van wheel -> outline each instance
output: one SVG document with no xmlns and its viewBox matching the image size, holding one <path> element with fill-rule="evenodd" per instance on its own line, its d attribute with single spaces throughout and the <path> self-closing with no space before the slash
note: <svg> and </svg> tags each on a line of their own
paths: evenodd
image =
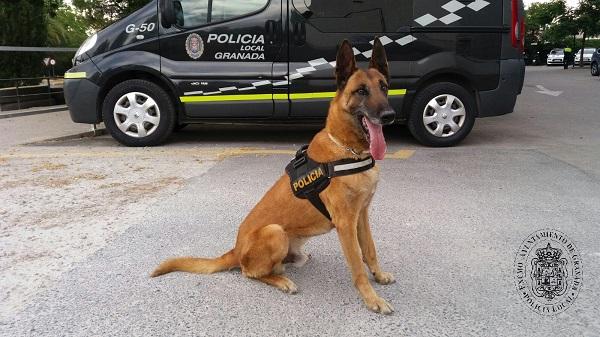
<svg viewBox="0 0 600 337">
<path fill-rule="evenodd" d="M 161 143 L 172 133 L 175 122 L 175 116 L 173 104 L 168 94 L 159 86 L 149 81 L 143 80 L 128 80 L 117 85 L 109 91 L 103 102 L 103 122 L 115 140 L 127 146 L 153 146 Z"/>
<path fill-rule="evenodd" d="M 444 147 L 456 145 L 468 135 L 474 125 L 475 119 L 475 102 L 472 94 L 461 86 L 450 82 L 438 82 L 430 85 L 419 91 L 415 97 L 409 118 L 408 124 L 410 132 L 418 141 L 427 146 L 440 147 Z"/>
<path fill-rule="evenodd" d="M 597 62 L 595 62 L 591 64 L 591 75 L 594 76 L 599 76 L 600 74 L 600 70 L 599 66 Z"/>
</svg>

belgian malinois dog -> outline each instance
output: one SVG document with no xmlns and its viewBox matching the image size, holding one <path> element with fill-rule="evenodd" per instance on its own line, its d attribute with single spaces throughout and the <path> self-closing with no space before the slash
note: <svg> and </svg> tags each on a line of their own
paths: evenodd
<svg viewBox="0 0 600 337">
<path fill-rule="evenodd" d="M 335 228 L 352 275 L 353 281 L 368 308 L 379 313 L 390 314 L 394 308 L 376 293 L 371 284 L 363 266 L 364 261 L 379 284 L 389 284 L 395 282 L 392 274 L 383 271 L 379 265 L 369 225 L 368 212 L 378 181 L 379 167 L 375 166 L 361 173 L 331 178 L 329 186 L 318 195 L 331 215 L 331 222 L 307 200 L 295 197 L 291 189 L 289 176 L 285 174 L 277 181 L 241 223 L 234 249 L 215 259 L 185 257 L 172 259 L 162 262 L 152 274 L 153 277 L 176 271 L 208 274 L 240 267 L 244 276 L 261 281 L 288 293 L 296 293 L 297 285 L 284 275 L 284 264 L 290 262 L 299 267 L 310 258 L 302 248 L 309 238 L 326 233 Z M 307 153 L 312 160 L 323 163 L 352 158 L 357 159 L 366 158 L 370 155 L 376 160 L 384 159 L 386 147 L 381 125 L 393 123 L 395 113 L 388 101 L 389 71 L 385 50 L 379 39 L 375 39 L 373 51 L 368 70 L 358 69 L 352 47 L 348 41 L 343 41 L 338 51 L 336 65 L 337 92 L 330 105 L 325 127 L 310 142 Z"/>
</svg>

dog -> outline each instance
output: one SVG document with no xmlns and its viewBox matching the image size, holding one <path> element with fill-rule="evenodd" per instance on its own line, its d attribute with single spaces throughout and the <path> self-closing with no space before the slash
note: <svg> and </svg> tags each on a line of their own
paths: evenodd
<svg viewBox="0 0 600 337">
<path fill-rule="evenodd" d="M 283 174 L 241 223 L 234 248 L 223 255 L 214 259 L 186 257 L 170 259 L 161 263 L 150 276 L 154 277 L 175 271 L 209 274 L 239 267 L 244 276 L 261 281 L 288 293 L 297 293 L 297 288 L 293 281 L 283 275 L 285 262 L 300 267 L 310 259 L 302 248 L 309 238 L 326 233 L 335 228 L 352 275 L 353 282 L 368 308 L 376 313 L 391 314 L 394 309 L 388 302 L 376 293 L 363 266 L 363 262 L 367 265 L 377 283 L 390 284 L 394 282 L 392 274 L 383 271 L 379 265 L 368 219 L 368 210 L 378 183 L 379 168 L 375 165 L 368 170 L 354 174 L 331 178 L 329 185 L 318 194 L 331 216 L 331 221 L 307 200 L 298 198 L 292 192 L 290 176 Z M 316 162 L 325 163 L 348 159 L 361 160 L 368 157 L 377 160 L 383 160 L 387 149 L 381 125 L 393 123 L 395 113 L 388 101 L 387 95 L 390 77 L 386 53 L 382 43 L 376 37 L 368 70 L 358 69 L 351 44 L 345 39 L 338 50 L 335 69 L 337 90 L 329 108 L 325 128 L 316 134 L 308 146 L 307 155 Z"/>
</svg>

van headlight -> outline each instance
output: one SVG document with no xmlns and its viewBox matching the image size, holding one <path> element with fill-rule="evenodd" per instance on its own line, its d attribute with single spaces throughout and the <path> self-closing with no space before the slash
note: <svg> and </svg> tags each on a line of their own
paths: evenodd
<svg viewBox="0 0 600 337">
<path fill-rule="evenodd" d="M 79 48 L 76 53 L 74 58 L 73 59 L 73 63 L 75 66 L 78 61 L 83 61 L 83 55 L 90 50 L 96 45 L 97 39 L 97 34 L 94 34 L 84 41 L 84 42 Z"/>
</svg>

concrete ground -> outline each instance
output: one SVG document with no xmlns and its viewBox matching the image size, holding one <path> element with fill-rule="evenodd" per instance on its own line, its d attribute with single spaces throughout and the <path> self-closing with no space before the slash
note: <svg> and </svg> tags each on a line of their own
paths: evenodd
<svg viewBox="0 0 600 337">
<path fill-rule="evenodd" d="M 317 127 L 233 126 L 193 126 L 176 135 L 165 146 L 147 149 L 124 148 L 108 137 L 38 141 L 51 129 L 32 116 L 0 120 L 0 130 L 24 130 L 11 133 L 0 132 L 0 257 L 0 336 L 174 335 L 207 336 L 402 336 L 597 336 L 600 332 L 600 155 L 599 82 L 585 69 L 567 70 L 543 67 L 527 69 L 526 84 L 513 114 L 478 120 L 472 134 L 458 147 L 442 149 L 425 148 L 415 143 L 404 126 L 386 129 L 389 157 L 381 163 L 381 178 L 371 214 L 371 224 L 382 267 L 395 275 L 397 282 L 387 286 L 375 285 L 375 289 L 397 309 L 391 317 L 369 313 L 354 289 L 335 232 L 311 240 L 306 248 L 313 258 L 302 268 L 288 267 L 287 275 L 300 287 L 298 295 L 288 295 L 243 277 L 238 270 L 209 276 L 175 273 L 151 280 L 147 275 L 161 260 L 175 255 L 216 256 L 232 247 L 238 224 L 282 171 L 294 151 L 317 131 Z M 513 263 L 517 249 L 529 233 L 545 228 L 561 230 L 575 242 L 583 260 L 583 287 L 576 301 L 563 313 L 551 317 L 537 315 L 522 302 L 514 284 Z M 75 124 L 61 123 L 57 129 L 78 128 Z"/>
</svg>

